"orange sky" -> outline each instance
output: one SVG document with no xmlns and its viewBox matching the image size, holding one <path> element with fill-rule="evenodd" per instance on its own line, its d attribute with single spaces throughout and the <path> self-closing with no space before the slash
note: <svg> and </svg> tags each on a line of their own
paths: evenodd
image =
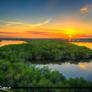
<svg viewBox="0 0 92 92">
<path fill-rule="evenodd" d="M 6 21 L 0 20 L 1 23 L 3 21 L 5 24 L 4 23 L 2 27 L 0 27 L 0 37 L 7 37 L 12 38 L 10 37 L 17 38 L 65 38 L 65 39 L 70 37 L 71 38 L 92 38 L 91 36 L 92 32 L 92 21 L 88 21 L 89 15 L 92 15 L 91 9 L 92 9 L 91 5 L 86 5 L 88 6 L 85 6 L 76 11 L 72 13 L 68 13 L 60 14 L 59 15 L 54 17 L 55 18 L 49 18 L 39 23 L 34 24 L 28 23 L 24 21 L 25 22 L 17 21 Z"/>
</svg>

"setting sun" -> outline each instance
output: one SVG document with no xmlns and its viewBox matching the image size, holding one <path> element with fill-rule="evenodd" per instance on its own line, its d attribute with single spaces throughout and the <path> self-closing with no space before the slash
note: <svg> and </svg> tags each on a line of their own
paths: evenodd
<svg viewBox="0 0 92 92">
<path fill-rule="evenodd" d="M 87 16 L 92 16 L 92 9 L 91 5 L 84 5 L 79 4 L 72 7 L 67 6 L 66 8 L 65 3 L 69 4 L 68 3 L 63 1 L 59 0 L 59 1 L 56 0 L 58 5 L 60 2 L 61 4 L 59 8 L 57 5 L 53 5 L 51 9 L 51 7 L 48 7 L 51 2 L 47 2 L 49 3 L 47 4 L 44 2 L 40 2 L 42 3 L 41 5 L 32 1 L 34 3 L 35 3 L 35 7 L 28 5 L 31 3 L 30 1 L 26 3 L 25 8 L 22 2 L 21 1 L 20 5 L 16 5 L 16 3 L 12 2 L 13 7 L 9 5 L 8 4 L 9 8 L 8 10 L 6 13 L 2 12 L 2 11 L 6 11 L 7 9 L 5 6 L 0 13 L 1 14 L 0 17 L 0 37 L 3 38 L 5 37 L 10 38 L 65 38 L 63 39 L 70 38 L 88 38 L 92 37 L 90 34 L 92 34 L 92 24 L 91 20 L 92 18 Z M 24 7 L 24 9 L 23 9 L 19 7 Z M 80 5 L 80 9 L 78 6 Z M 0 5 L 3 7 L 2 4 Z M 63 8 L 60 7 L 62 6 Z M 74 1 L 73 3 L 75 3 Z M 48 6 L 45 6 L 46 5 Z M 40 6 L 40 9 L 39 7 Z"/>
<path fill-rule="evenodd" d="M 69 38 L 72 38 L 72 35 L 69 35 Z"/>
</svg>

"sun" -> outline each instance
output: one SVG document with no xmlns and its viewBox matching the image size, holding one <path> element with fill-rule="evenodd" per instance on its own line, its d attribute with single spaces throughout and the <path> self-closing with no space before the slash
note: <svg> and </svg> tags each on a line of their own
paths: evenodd
<svg viewBox="0 0 92 92">
<path fill-rule="evenodd" d="M 67 29 L 65 33 L 67 34 L 68 38 L 69 39 L 70 39 L 74 38 L 77 33 L 78 32 L 74 29 L 72 28 L 68 28 L 70 29 Z"/>
<path fill-rule="evenodd" d="M 69 42 L 70 41 L 72 41 L 72 35 L 68 35 Z"/>
<path fill-rule="evenodd" d="M 71 34 L 67 37 L 72 38 L 72 35 Z"/>
</svg>

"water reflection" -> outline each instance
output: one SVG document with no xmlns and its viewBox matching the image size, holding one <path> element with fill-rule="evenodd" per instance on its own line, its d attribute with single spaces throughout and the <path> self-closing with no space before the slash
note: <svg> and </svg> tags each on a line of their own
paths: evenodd
<svg viewBox="0 0 92 92">
<path fill-rule="evenodd" d="M 45 66 L 49 66 L 47 67 L 50 68 L 52 70 L 56 70 L 60 72 L 61 73 L 66 76 L 67 79 L 71 77 L 74 78 L 78 78 L 83 77 L 84 79 L 92 81 L 92 61 L 88 62 L 82 62 L 84 61 L 80 62 L 76 64 L 68 62 L 66 62 L 59 64 L 61 63 L 57 64 L 53 63 L 43 64 L 39 63 L 41 64 L 36 64 L 36 67 L 40 67 L 40 68 Z"/>
<path fill-rule="evenodd" d="M 92 43 L 86 42 L 72 42 L 72 43 L 77 45 L 80 46 L 85 46 L 91 49 L 92 49 Z"/>
<path fill-rule="evenodd" d="M 79 63 L 78 66 L 83 69 L 86 69 L 87 67 L 85 64 L 81 63 Z"/>
<path fill-rule="evenodd" d="M 5 45 L 14 44 L 18 44 L 27 43 L 25 41 L 21 41 L 17 40 L 19 41 L 15 40 L 4 40 L 0 41 L 0 47 Z"/>
</svg>

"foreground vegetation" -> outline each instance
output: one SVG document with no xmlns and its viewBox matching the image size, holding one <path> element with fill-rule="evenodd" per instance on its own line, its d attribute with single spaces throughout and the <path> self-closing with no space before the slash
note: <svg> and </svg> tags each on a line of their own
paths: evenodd
<svg viewBox="0 0 92 92">
<path fill-rule="evenodd" d="M 19 61 L 17 62 L 22 61 L 22 62 L 25 61 L 31 61 L 33 60 L 37 62 L 39 60 L 44 60 L 42 61 L 46 60 L 44 61 L 48 60 L 53 61 L 70 60 L 75 60 L 84 59 L 88 59 L 92 58 L 92 50 L 89 49 L 89 48 L 82 46 L 78 46 L 70 43 L 59 41 L 61 40 L 34 40 L 25 44 L 10 45 L 4 46 L 0 48 L 0 58 L 2 59 L 6 59 L 11 61 L 14 62 Z"/>
<path fill-rule="evenodd" d="M 78 79 L 73 79 L 71 78 L 68 80 L 60 73 L 57 71 L 52 71 L 46 67 L 42 68 L 37 68 L 37 67 L 32 65 L 32 64 L 20 62 L 14 63 L 12 63 L 8 61 L 0 60 L 0 85 L 4 86 L 19 87 L 23 86 L 24 87 L 31 87 L 29 86 L 33 87 L 32 86 L 36 87 L 36 86 L 40 87 L 38 86 L 45 87 L 90 87 L 92 86 L 92 82 L 86 81 L 83 79 L 82 78 Z M 23 90 L 17 91 L 11 90 L 11 92 L 31 92 L 31 90 L 28 91 L 26 90 L 27 91 Z M 48 92 L 48 89 L 45 89 L 41 90 L 40 88 L 40 92 Z M 62 92 L 59 89 L 57 90 L 53 90 L 49 92 Z M 63 92 L 75 92 L 72 90 L 73 91 L 69 91 L 69 89 L 66 91 Z M 85 91 L 88 92 L 88 91 L 89 90 Z"/>
</svg>

